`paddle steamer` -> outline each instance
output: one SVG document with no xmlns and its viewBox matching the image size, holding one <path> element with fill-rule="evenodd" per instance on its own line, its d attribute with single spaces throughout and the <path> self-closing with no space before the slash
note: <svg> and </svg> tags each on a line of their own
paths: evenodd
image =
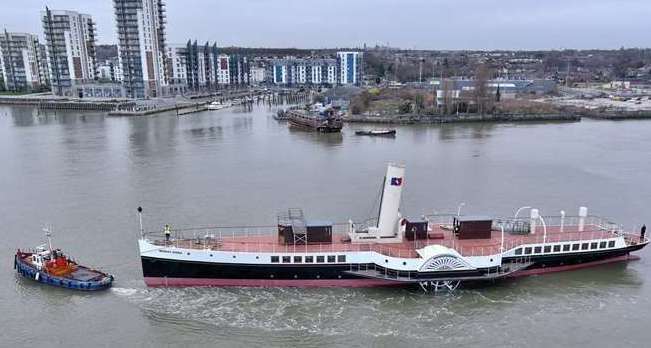
<svg viewBox="0 0 651 348">
<path fill-rule="evenodd" d="M 307 220 L 301 209 L 291 209 L 278 216 L 277 224 L 269 227 L 206 227 L 171 230 L 166 238 L 159 232 L 145 232 L 142 227 L 139 247 L 145 284 L 149 286 L 253 286 L 276 287 L 360 287 L 383 286 L 419 286 L 426 290 L 453 290 L 461 284 L 488 283 L 507 278 L 549 272 L 562 271 L 633 259 L 631 253 L 645 247 L 649 241 L 644 235 L 644 227 L 639 234 L 627 233 L 619 225 L 599 217 L 588 215 L 588 208 L 580 207 L 576 216 L 543 216 L 538 209 L 527 208 L 531 212 L 525 217 L 519 217 L 520 208 L 514 217 L 487 217 L 462 215 L 459 208 L 456 214 L 434 214 L 415 218 L 403 216 L 399 210 L 404 180 L 404 166 L 389 165 L 383 181 L 379 212 L 376 218 L 363 223 L 349 222 L 339 224 Z"/>
</svg>

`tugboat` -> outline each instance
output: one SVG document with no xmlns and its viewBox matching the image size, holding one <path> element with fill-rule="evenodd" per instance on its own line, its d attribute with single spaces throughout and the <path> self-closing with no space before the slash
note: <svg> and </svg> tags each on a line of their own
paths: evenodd
<svg viewBox="0 0 651 348">
<path fill-rule="evenodd" d="M 45 284 L 58 287 L 86 291 L 93 291 L 106 289 L 111 287 L 114 277 L 106 273 L 87 267 L 81 265 L 67 256 L 59 249 L 52 249 L 50 229 L 45 229 L 46 234 L 48 241 L 47 245 L 41 245 L 30 251 L 25 251 L 17 250 L 14 260 L 14 267 L 19 274 L 26 278 Z"/>
<path fill-rule="evenodd" d="M 312 110 L 308 107 L 304 109 L 296 108 L 290 108 L 285 113 L 289 122 L 289 125 L 293 127 L 311 131 L 315 131 L 323 133 L 327 133 L 340 132 L 343 127 L 343 123 L 341 119 L 334 108 L 330 107 L 325 107 L 319 103 L 314 106 Z"/>
<path fill-rule="evenodd" d="M 503 279 L 551 272 L 566 271 L 609 263 L 637 259 L 631 253 L 644 248 L 649 242 L 643 226 L 639 234 L 626 232 L 621 226 L 603 218 L 588 215 L 587 207 L 580 207 L 577 216 L 543 216 L 538 209 L 527 207 L 531 214 L 526 218 L 519 217 L 520 209 L 512 217 L 487 217 L 461 215 L 461 204 L 455 213 L 411 217 L 405 216 L 399 211 L 405 171 L 403 166 L 389 164 L 383 183 L 378 216 L 367 221 L 335 224 L 306 219 L 302 209 L 291 209 L 279 215 L 276 225 L 265 227 L 203 227 L 172 230 L 168 227 L 164 232 L 145 232 L 141 225 L 139 248 L 145 284 L 149 286 L 250 286 L 273 287 L 374 287 L 378 286 L 419 287 L 426 291 L 451 291 L 463 284 L 490 284 Z"/>
</svg>

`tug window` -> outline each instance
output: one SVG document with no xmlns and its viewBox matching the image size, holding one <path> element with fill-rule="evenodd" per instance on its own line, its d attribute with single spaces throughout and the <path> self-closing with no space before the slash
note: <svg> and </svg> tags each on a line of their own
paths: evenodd
<svg viewBox="0 0 651 348">
<path fill-rule="evenodd" d="M 283 256 L 282 258 L 282 262 L 285 263 L 290 263 L 291 261 L 291 257 L 289 256 Z"/>
<path fill-rule="evenodd" d="M 302 256 L 294 256 L 294 263 L 302 263 Z"/>
<path fill-rule="evenodd" d="M 589 243 L 583 243 L 581 246 L 581 250 L 587 250 L 589 246 Z"/>
<path fill-rule="evenodd" d="M 574 251 L 579 250 L 579 246 L 581 245 L 577 244 L 573 244 L 572 246 L 572 250 Z"/>
<path fill-rule="evenodd" d="M 542 249 L 540 246 L 538 246 L 534 248 L 534 253 L 539 254 L 537 253 L 541 253 Z"/>
<path fill-rule="evenodd" d="M 551 246 L 544 246 L 544 253 L 548 253 L 551 252 Z"/>
<path fill-rule="evenodd" d="M 336 259 L 334 255 L 328 255 L 327 258 L 327 262 L 330 263 L 334 263 Z"/>
<path fill-rule="evenodd" d="M 563 246 L 563 251 L 570 251 L 570 245 L 568 244 L 564 245 Z"/>
<path fill-rule="evenodd" d="M 279 261 L 279 256 L 271 256 L 271 262 L 274 263 L 278 263 Z"/>
<path fill-rule="evenodd" d="M 525 247 L 524 252 L 526 255 L 531 254 L 532 250 L 532 248 L 530 247 Z"/>
<path fill-rule="evenodd" d="M 561 250 L 561 245 L 554 245 L 553 247 L 553 251 L 556 252 L 560 252 Z"/>
<path fill-rule="evenodd" d="M 314 262 L 313 257 L 314 256 L 305 256 L 305 263 L 312 263 Z"/>
<path fill-rule="evenodd" d="M 337 258 L 337 262 L 341 262 L 344 263 L 346 262 L 346 255 L 338 255 Z"/>
<path fill-rule="evenodd" d="M 600 241 L 599 248 L 606 248 L 607 244 L 607 242 L 603 241 L 601 243 Z"/>
<path fill-rule="evenodd" d="M 609 241 L 608 243 L 608 247 L 610 248 L 615 247 L 615 241 Z"/>
<path fill-rule="evenodd" d="M 515 255 L 522 255 L 522 248 L 519 248 L 515 250 Z"/>
<path fill-rule="evenodd" d="M 323 256 L 317 256 L 316 260 L 318 262 L 316 263 L 321 263 L 325 262 L 325 257 Z"/>
<path fill-rule="evenodd" d="M 593 249 L 597 249 L 598 243 L 596 242 L 592 242 L 590 248 Z"/>
</svg>

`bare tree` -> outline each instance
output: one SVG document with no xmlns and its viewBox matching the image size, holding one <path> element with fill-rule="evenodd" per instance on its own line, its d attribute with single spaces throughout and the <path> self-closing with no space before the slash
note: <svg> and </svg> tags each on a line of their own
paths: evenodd
<svg viewBox="0 0 651 348">
<path fill-rule="evenodd" d="M 483 114 L 486 107 L 488 96 L 488 89 L 487 85 L 490 75 L 489 68 L 484 64 L 482 64 L 477 67 L 475 74 L 474 96 L 477 106 L 479 114 Z"/>
</svg>

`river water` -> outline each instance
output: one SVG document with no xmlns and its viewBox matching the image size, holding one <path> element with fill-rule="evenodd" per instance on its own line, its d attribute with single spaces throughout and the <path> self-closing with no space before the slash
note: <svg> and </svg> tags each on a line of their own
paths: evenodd
<svg viewBox="0 0 651 348">
<path fill-rule="evenodd" d="M 651 251 L 641 250 L 639 261 L 503 282 L 493 286 L 434 296 L 411 290 L 381 289 L 297 289 L 213 288 L 149 289 L 143 285 L 137 250 L 138 228 L 136 206 L 143 205 L 147 229 L 158 229 L 167 222 L 174 226 L 205 225 L 274 224 L 277 212 L 290 207 L 302 207 L 308 217 L 334 221 L 361 220 L 374 215 L 380 183 L 388 161 L 400 162 L 408 166 L 402 209 L 406 215 L 454 211 L 464 201 L 463 213 L 511 215 L 518 206 L 533 205 L 549 216 L 563 209 L 571 216 L 584 204 L 593 214 L 608 216 L 633 230 L 651 222 L 651 121 L 585 121 L 573 123 L 473 124 L 398 127 L 396 139 L 354 136 L 354 130 L 364 125 L 347 125 L 342 134 L 319 135 L 292 130 L 271 118 L 271 109 L 256 106 L 251 112 L 235 109 L 181 116 L 170 114 L 133 118 L 111 118 L 99 113 L 38 112 L 34 109 L 0 107 L 0 213 L 3 228 L 0 252 L 5 261 L 0 269 L 0 341 L 2 346 L 52 344 L 56 346 L 120 345 L 125 346 L 195 345 L 226 346 L 445 346 L 646 346 L 651 336 Z M 53 224 L 55 243 L 86 264 L 108 270 L 117 277 L 113 289 L 102 293 L 86 294 L 37 285 L 15 275 L 11 265 L 15 249 L 35 246 L 42 241 L 42 225 Z"/>
</svg>

